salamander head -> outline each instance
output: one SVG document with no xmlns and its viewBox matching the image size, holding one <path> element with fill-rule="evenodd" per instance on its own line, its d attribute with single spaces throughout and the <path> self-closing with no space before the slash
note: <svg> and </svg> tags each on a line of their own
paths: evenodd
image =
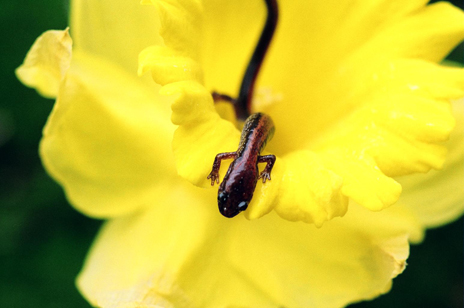
<svg viewBox="0 0 464 308">
<path fill-rule="evenodd" d="M 228 178 L 222 182 L 218 192 L 218 204 L 219 210 L 223 216 L 230 218 L 234 217 L 242 211 L 246 210 L 253 196 L 253 194 L 257 181 L 257 173 L 252 171 L 250 172 L 243 173 L 238 176 Z"/>
<path fill-rule="evenodd" d="M 219 192 L 218 195 L 218 202 L 219 210 L 224 217 L 230 218 L 234 217 L 242 211 L 246 210 L 250 201 L 251 200 L 243 200 L 235 198 L 235 196 L 230 194 L 226 192 Z"/>
</svg>

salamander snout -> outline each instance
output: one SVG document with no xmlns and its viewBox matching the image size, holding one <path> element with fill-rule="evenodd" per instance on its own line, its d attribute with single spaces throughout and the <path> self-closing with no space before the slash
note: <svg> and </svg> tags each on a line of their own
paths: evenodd
<svg viewBox="0 0 464 308">
<path fill-rule="evenodd" d="M 223 216 L 228 217 L 226 218 L 231 218 L 235 216 L 241 212 L 247 209 L 249 201 L 240 201 L 236 199 L 232 194 L 232 196 L 227 192 L 219 192 L 218 195 L 218 202 L 219 210 Z"/>
</svg>

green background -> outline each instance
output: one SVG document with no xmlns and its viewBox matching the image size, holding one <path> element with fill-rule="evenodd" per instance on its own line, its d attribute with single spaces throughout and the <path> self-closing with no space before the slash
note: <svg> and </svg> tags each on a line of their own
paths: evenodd
<svg viewBox="0 0 464 308">
<path fill-rule="evenodd" d="M 37 152 L 42 129 L 53 106 L 53 101 L 38 96 L 35 91 L 22 86 L 14 75 L 14 69 L 21 64 L 26 53 L 36 38 L 43 32 L 50 29 L 64 29 L 67 25 L 69 6 L 68 1 L 58 0 L 28 0 L 22 1 L 0 0 L 0 41 L 1 45 L 0 70 L 0 273 L 0 307 L 90 307 L 75 289 L 74 281 L 101 222 L 81 215 L 69 206 L 60 187 L 48 177 L 41 165 Z M 425 242 L 421 245 L 411 247 L 411 253 L 406 271 L 394 280 L 393 290 L 388 294 L 371 302 L 367 302 L 351 306 L 352 308 L 383 307 L 463 307 L 463 235 L 463 218 L 442 228 L 428 231 Z M 461 44 L 449 58 L 462 63 L 463 48 Z"/>
</svg>

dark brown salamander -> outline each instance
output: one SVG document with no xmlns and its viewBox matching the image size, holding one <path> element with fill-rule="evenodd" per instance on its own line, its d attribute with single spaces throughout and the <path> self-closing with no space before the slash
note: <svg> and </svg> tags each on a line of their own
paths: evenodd
<svg viewBox="0 0 464 308">
<path fill-rule="evenodd" d="M 277 0 L 264 0 L 266 4 L 268 15 L 261 35 L 244 75 L 237 100 L 227 95 L 213 92 L 212 95 L 215 102 L 222 100 L 233 104 L 237 119 L 245 121 L 237 151 L 217 154 L 214 161 L 212 170 L 206 179 L 211 179 L 211 185 L 219 182 L 219 172 L 221 160 L 234 158 L 218 190 L 218 201 L 219 211 L 226 217 L 230 218 L 245 210 L 252 198 L 258 179 L 262 178 L 263 183 L 272 178 L 270 174 L 276 159 L 274 155 L 259 156 L 261 152 L 274 133 L 275 128 L 272 120 L 268 115 L 261 113 L 250 114 L 252 97 L 256 78 L 276 28 L 278 16 Z M 258 164 L 266 162 L 266 167 L 259 175 Z"/>
<path fill-rule="evenodd" d="M 219 185 L 219 172 L 221 160 L 233 158 L 234 160 L 230 165 L 228 170 L 219 188 L 218 195 L 218 204 L 221 214 L 229 218 L 236 216 L 240 212 L 245 210 L 252 198 L 258 179 L 261 178 L 264 184 L 267 179 L 271 180 L 270 174 L 276 159 L 275 155 L 260 156 L 261 151 L 263 150 L 267 142 L 272 139 L 275 130 L 273 122 L 271 118 L 265 114 L 261 113 L 254 113 L 246 121 L 243 128 L 239 145 L 237 151 L 217 154 L 214 161 L 212 170 L 207 178 L 211 180 L 212 186 L 216 181 Z M 264 169 L 259 175 L 258 163 L 263 163 L 267 163 Z"/>
</svg>

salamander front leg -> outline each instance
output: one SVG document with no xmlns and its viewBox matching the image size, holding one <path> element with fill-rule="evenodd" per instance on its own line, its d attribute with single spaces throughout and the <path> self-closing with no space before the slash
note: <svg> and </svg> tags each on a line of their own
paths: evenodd
<svg viewBox="0 0 464 308">
<path fill-rule="evenodd" d="M 258 179 L 262 178 L 262 182 L 265 183 L 267 179 L 268 180 L 271 180 L 271 171 L 274 165 L 276 159 L 275 155 L 268 155 L 264 156 L 259 156 L 258 159 L 258 163 L 262 163 L 266 162 L 267 163 L 265 168 L 264 169 L 260 174 L 258 178 Z"/>
<path fill-rule="evenodd" d="M 225 159 L 229 159 L 231 158 L 235 159 L 237 155 L 236 152 L 228 152 L 224 153 L 220 153 L 216 155 L 213 165 L 211 173 L 208 175 L 207 179 L 211 179 L 211 185 L 214 186 L 215 181 L 218 185 L 219 183 L 219 172 L 221 161 L 221 160 Z"/>
</svg>

